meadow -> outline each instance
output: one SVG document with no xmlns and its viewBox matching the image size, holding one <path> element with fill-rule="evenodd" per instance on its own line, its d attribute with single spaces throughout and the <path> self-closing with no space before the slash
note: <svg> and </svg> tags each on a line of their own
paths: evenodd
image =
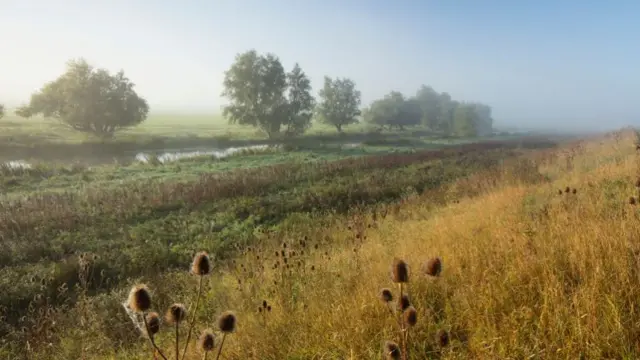
<svg viewBox="0 0 640 360">
<path fill-rule="evenodd" d="M 590 139 L 554 141 L 530 137 L 477 140 L 469 143 L 426 139 L 409 132 L 371 139 L 371 144 L 356 149 L 324 144 L 241 153 L 222 160 L 201 157 L 163 164 L 39 165 L 29 169 L 2 169 L 3 200 L 0 205 L 0 359 L 150 359 L 150 345 L 123 305 L 133 284 L 145 283 L 152 292 L 152 308 L 162 314 L 174 302 L 187 304 L 187 314 L 197 319 L 193 340 L 207 327 L 217 329 L 217 316 L 231 309 L 237 318 L 236 332 L 226 335 L 221 359 L 381 359 L 385 341 L 407 342 L 402 349 L 411 359 L 528 358 L 637 358 L 639 354 L 640 317 L 635 309 L 640 294 L 637 271 L 638 236 L 636 131 L 627 129 Z M 400 336 L 390 310 L 395 311 L 396 300 L 387 303 L 379 298 L 382 288 L 390 288 L 398 298 L 391 269 L 395 258 L 409 263 L 408 282 L 403 285 L 414 316 L 409 330 Z M 195 254 L 206 250 L 211 260 L 211 274 L 202 278 L 188 272 Z M 170 356 L 175 331 L 166 323 L 153 339 Z M 186 351 L 186 360 L 203 358 L 194 340 Z M 196 312 L 194 298 L 201 278 L 204 284 Z M 434 271 L 435 257 L 441 260 L 442 271 Z M 184 340 L 187 325 L 179 332 Z"/>
</svg>

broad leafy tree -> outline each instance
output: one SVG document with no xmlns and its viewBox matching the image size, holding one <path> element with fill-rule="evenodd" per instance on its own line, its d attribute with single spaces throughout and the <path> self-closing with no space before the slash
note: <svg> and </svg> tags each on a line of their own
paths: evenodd
<svg viewBox="0 0 640 360">
<path fill-rule="evenodd" d="M 0 119 L 4 117 L 5 113 L 5 108 L 3 104 L 0 104 Z"/>
<path fill-rule="evenodd" d="M 356 89 L 355 84 L 351 79 L 345 78 L 340 78 L 332 79 L 325 75 L 323 88 L 319 92 L 320 101 L 316 109 L 320 120 L 325 123 L 336 127 L 339 132 L 343 132 L 343 127 L 358 122 L 358 117 L 361 113 L 359 108 L 361 103 L 361 93 Z"/>
<path fill-rule="evenodd" d="M 32 95 L 29 104 L 21 108 L 21 113 L 28 116 L 39 114 L 56 119 L 75 130 L 95 135 L 105 139 L 113 136 L 115 132 L 121 129 L 135 126 L 143 122 L 147 117 L 149 110 L 148 102 L 135 92 L 133 83 L 125 76 L 123 71 L 113 74 L 104 69 L 96 69 L 83 59 L 68 61 L 66 72 L 53 81 L 46 84 L 37 92 Z"/>
<path fill-rule="evenodd" d="M 233 64 L 225 73 L 223 84 L 224 88 L 222 95 L 229 99 L 230 103 L 223 108 L 223 115 L 232 123 L 253 126 L 261 129 L 271 138 L 279 133 L 284 119 L 287 113 L 287 100 L 285 94 L 287 87 L 287 77 L 280 61 L 274 54 L 259 55 L 254 49 L 237 55 Z"/>
</svg>

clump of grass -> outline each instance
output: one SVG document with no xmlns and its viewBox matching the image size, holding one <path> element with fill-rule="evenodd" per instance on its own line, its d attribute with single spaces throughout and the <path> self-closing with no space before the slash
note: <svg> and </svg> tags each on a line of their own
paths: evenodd
<svg viewBox="0 0 640 360">
<path fill-rule="evenodd" d="M 195 255 L 189 272 L 199 277 L 198 286 L 194 301 L 194 306 L 186 340 L 181 357 L 180 352 L 180 325 L 186 321 L 188 313 L 186 306 L 181 303 L 173 303 L 167 310 L 165 314 L 165 320 L 168 325 L 172 325 L 175 333 L 175 360 L 185 359 L 192 332 L 196 322 L 197 310 L 202 293 L 204 276 L 209 275 L 212 269 L 211 260 L 206 252 L 200 252 Z M 133 286 L 126 302 L 126 308 L 134 313 L 142 316 L 143 328 L 136 323 L 149 340 L 154 353 L 154 359 L 156 354 L 160 355 L 164 360 L 169 360 L 165 354 L 155 342 L 155 336 L 161 331 L 161 320 L 157 312 L 151 311 L 152 305 L 152 299 L 151 294 L 147 286 L 143 284 Z M 218 327 L 222 337 L 216 358 L 217 360 L 220 356 L 226 335 L 234 332 L 236 328 L 236 317 L 233 312 L 225 311 L 218 320 Z M 203 353 L 203 359 L 207 358 L 209 352 L 213 351 L 215 347 L 215 333 L 209 329 L 203 331 L 197 343 L 198 347 Z"/>
</svg>

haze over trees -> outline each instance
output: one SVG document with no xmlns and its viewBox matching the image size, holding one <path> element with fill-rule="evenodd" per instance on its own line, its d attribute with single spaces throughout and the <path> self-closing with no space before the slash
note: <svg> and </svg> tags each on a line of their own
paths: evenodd
<svg viewBox="0 0 640 360">
<path fill-rule="evenodd" d="M 147 101 L 135 92 L 133 83 L 125 76 L 123 70 L 113 75 L 104 69 L 96 69 L 83 59 L 68 61 L 67 70 L 55 80 L 47 83 L 37 92 L 32 95 L 28 104 L 20 107 L 16 113 L 20 116 L 27 117 L 39 114 L 55 119 L 75 130 L 92 134 L 101 138 L 110 138 L 118 130 L 138 125 L 146 119 L 149 111 Z"/>
<path fill-rule="evenodd" d="M 433 131 L 444 135 L 467 136 L 467 137 L 488 135 L 492 133 L 493 120 L 491 116 L 491 108 L 485 104 L 454 101 L 449 94 L 436 92 L 433 88 L 422 85 L 413 97 L 408 98 L 398 91 L 392 91 L 381 99 L 373 101 L 369 107 L 364 110 L 363 115 L 364 121 L 370 124 L 390 129 L 395 127 L 401 129 L 405 127 L 421 125 Z"/>
<path fill-rule="evenodd" d="M 3 104 L 0 104 L 0 119 L 4 117 L 5 113 L 5 108 Z"/>
</svg>

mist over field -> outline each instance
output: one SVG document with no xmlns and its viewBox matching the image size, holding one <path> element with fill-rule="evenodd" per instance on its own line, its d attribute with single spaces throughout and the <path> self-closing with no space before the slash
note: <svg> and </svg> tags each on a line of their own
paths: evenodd
<svg viewBox="0 0 640 360">
<path fill-rule="evenodd" d="M 327 359 L 640 359 L 640 177 L 640 46 L 640 2 L 397 1 L 194 1 L 106 0 L 87 1 L 0 0 L 0 359 L 166 360 Z"/>
</svg>

